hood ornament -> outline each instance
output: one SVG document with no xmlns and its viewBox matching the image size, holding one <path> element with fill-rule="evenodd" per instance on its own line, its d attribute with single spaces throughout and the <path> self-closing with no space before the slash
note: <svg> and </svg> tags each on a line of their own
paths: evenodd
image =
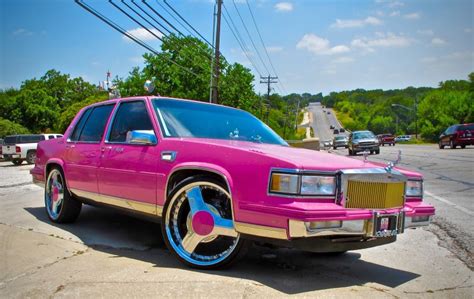
<svg viewBox="0 0 474 299">
<path fill-rule="evenodd" d="M 400 149 L 398 152 L 398 154 L 397 159 L 394 161 L 389 162 L 385 168 L 384 169 L 389 173 L 391 173 L 393 168 L 394 167 L 401 162 L 401 153 L 402 153 Z"/>
</svg>

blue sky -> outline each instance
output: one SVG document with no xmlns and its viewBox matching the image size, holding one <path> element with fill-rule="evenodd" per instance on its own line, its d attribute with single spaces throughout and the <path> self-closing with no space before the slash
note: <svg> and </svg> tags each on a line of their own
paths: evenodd
<svg viewBox="0 0 474 299">
<path fill-rule="evenodd" d="M 449 1 L 431 0 L 375 0 L 363 1 L 323 0 L 289 1 L 249 0 L 269 54 L 282 83 L 275 87 L 277 92 L 329 92 L 359 88 L 372 89 L 377 88 L 388 89 L 412 86 L 436 86 L 441 81 L 451 79 L 463 79 L 474 70 L 474 9 L 472 0 L 453 0 Z M 95 84 L 104 79 L 108 69 L 113 76 L 126 77 L 133 66 L 142 66 L 143 61 L 141 56 L 146 50 L 128 40 L 70 0 L 1 0 L 0 5 L 0 88 L 17 87 L 25 80 L 43 75 L 46 70 L 54 68 L 73 77 L 80 76 Z M 176 9 L 210 41 L 212 38 L 212 24 L 213 0 L 168 0 Z M 222 52 L 229 61 L 241 63 L 253 69 L 223 19 L 222 28 Z M 105 1 L 88 0 L 84 1 L 111 18 L 129 31 L 138 27 Z M 267 67 L 271 70 L 250 17 L 245 0 L 235 0 L 236 4 Z M 251 44 L 235 10 L 232 0 L 223 1 L 249 48 Z M 134 32 L 140 34 L 152 46 L 159 50 L 160 42 L 139 30 Z M 253 58 L 262 73 L 266 73 L 255 52 L 248 53 Z M 256 90 L 264 93 L 265 87 L 255 81 Z M 155 0 L 147 0 L 149 4 L 161 11 Z"/>
</svg>

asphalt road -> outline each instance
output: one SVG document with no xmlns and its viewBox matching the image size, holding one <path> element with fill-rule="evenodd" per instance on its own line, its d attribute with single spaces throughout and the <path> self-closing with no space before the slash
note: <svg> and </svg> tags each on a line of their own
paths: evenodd
<svg viewBox="0 0 474 299">
<path fill-rule="evenodd" d="M 244 258 L 230 269 L 223 271 L 199 271 L 183 267 L 162 244 L 158 225 L 139 220 L 107 210 L 85 206 L 77 222 L 69 225 L 55 225 L 49 221 L 44 210 L 42 189 L 30 183 L 29 166 L 16 167 L 4 162 L 0 162 L 0 298 L 89 297 L 121 298 L 126 297 L 220 297 L 232 298 L 255 297 L 284 297 L 288 296 L 346 298 L 441 297 L 472 298 L 474 283 L 471 269 L 449 250 L 439 245 L 442 241 L 438 235 L 427 229 L 409 230 L 399 236 L 397 242 L 385 246 L 351 252 L 341 256 L 322 255 L 281 248 L 252 247 Z"/>
<path fill-rule="evenodd" d="M 408 145 L 398 144 L 394 146 L 387 146 L 381 147 L 380 155 L 369 155 L 368 160 L 387 163 L 396 160 L 399 150 L 402 150 L 402 160 L 399 166 L 420 172 L 424 175 L 425 200 L 437 207 L 437 214 L 434 219 L 434 225 L 429 228 L 440 236 L 442 245 L 448 248 L 474 269 L 474 206 L 473 202 L 474 182 L 474 146 L 454 150 L 448 149 L 440 150 L 437 145 Z M 333 111 L 316 104 L 309 105 L 309 111 L 313 113 L 313 130 L 318 133 L 320 138 L 327 138 L 332 135 L 329 125 L 340 126 Z M 348 150 L 343 148 L 335 150 L 329 149 L 336 154 L 348 156 Z M 363 159 L 362 155 L 358 155 L 356 159 Z M 323 110 L 330 111 L 330 114 L 323 113 Z"/>
</svg>

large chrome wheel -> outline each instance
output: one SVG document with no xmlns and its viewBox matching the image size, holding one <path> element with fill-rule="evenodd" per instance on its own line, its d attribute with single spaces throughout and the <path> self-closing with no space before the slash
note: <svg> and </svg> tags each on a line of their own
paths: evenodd
<svg viewBox="0 0 474 299">
<path fill-rule="evenodd" d="M 226 266 L 236 259 L 243 243 L 235 229 L 232 218 L 232 205 L 230 193 L 217 182 L 210 180 L 205 180 L 201 177 L 195 177 L 184 181 L 174 188 L 164 209 L 162 228 L 165 241 L 169 249 L 177 256 L 179 260 L 190 266 L 203 269 L 214 269 Z"/>
<path fill-rule="evenodd" d="M 45 187 L 45 207 L 49 218 L 54 222 L 61 223 L 72 222 L 76 220 L 80 212 L 82 204 L 73 198 L 67 189 L 62 171 L 58 168 L 53 168 L 48 174 Z"/>
</svg>

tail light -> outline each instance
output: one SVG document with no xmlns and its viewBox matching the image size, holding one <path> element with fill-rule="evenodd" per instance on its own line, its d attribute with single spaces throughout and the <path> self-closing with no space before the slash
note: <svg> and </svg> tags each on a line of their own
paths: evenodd
<svg viewBox="0 0 474 299">
<path fill-rule="evenodd" d="M 16 146 L 16 153 L 20 153 L 21 152 L 21 148 L 18 146 Z"/>
</svg>

